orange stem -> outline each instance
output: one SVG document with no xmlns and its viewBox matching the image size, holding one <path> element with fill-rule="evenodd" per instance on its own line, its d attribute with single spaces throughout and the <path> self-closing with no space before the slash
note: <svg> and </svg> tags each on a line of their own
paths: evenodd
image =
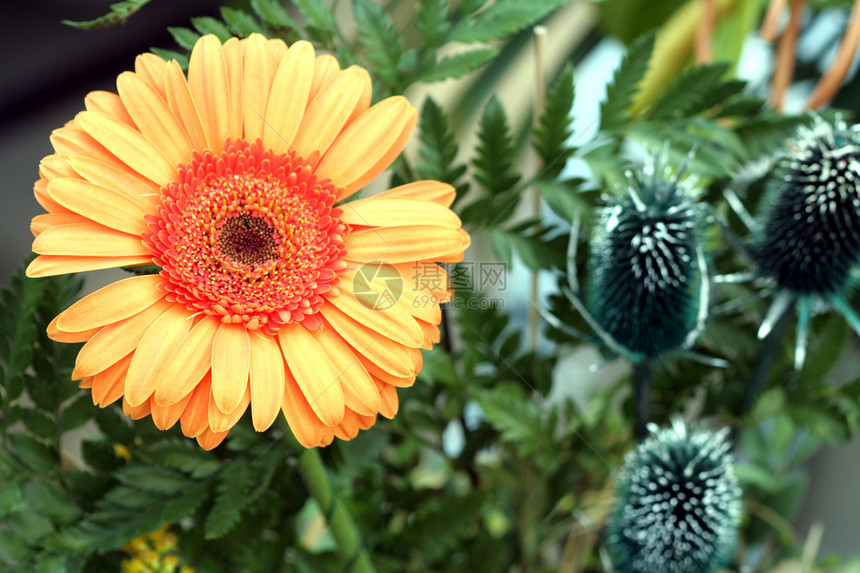
<svg viewBox="0 0 860 573">
<path fill-rule="evenodd" d="M 792 4 L 790 20 L 779 40 L 777 51 L 777 63 L 772 80 L 772 87 L 774 107 L 778 110 L 782 109 L 784 96 L 793 78 L 796 56 L 796 47 L 799 31 L 802 11 L 808 0 L 797 0 Z"/>
<path fill-rule="evenodd" d="M 771 0 L 763 22 L 760 34 L 762 38 L 769 42 L 774 41 L 776 34 L 776 28 L 780 14 L 782 13 L 787 3 L 787 0 Z"/>
<path fill-rule="evenodd" d="M 853 60 L 860 40 L 860 0 L 855 0 L 846 30 L 841 41 L 836 57 L 832 65 L 820 79 L 813 92 L 808 103 L 808 109 L 815 109 L 829 102 L 835 95 L 846 76 Z"/>
<path fill-rule="evenodd" d="M 697 34 L 695 48 L 695 58 L 697 64 L 706 64 L 712 62 L 713 58 L 712 41 L 716 19 L 715 12 L 715 0 L 703 0 L 704 7 Z"/>
</svg>

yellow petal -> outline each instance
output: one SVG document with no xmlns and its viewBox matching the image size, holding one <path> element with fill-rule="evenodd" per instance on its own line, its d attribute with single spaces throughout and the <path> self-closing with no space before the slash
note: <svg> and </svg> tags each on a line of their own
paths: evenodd
<svg viewBox="0 0 860 573">
<path fill-rule="evenodd" d="M 453 254 L 461 255 L 470 243 L 470 236 L 460 228 L 420 225 L 408 227 L 385 227 L 355 230 L 346 239 L 347 259 L 360 263 L 377 261 L 382 257 L 385 262 L 393 264 L 415 261 L 427 260 L 432 261 L 441 260 Z"/>
<path fill-rule="evenodd" d="M 244 136 L 247 141 L 253 141 L 263 137 L 266 107 L 272 80 L 275 69 L 271 50 L 265 37 L 255 33 L 248 37 L 245 44 L 244 65 L 244 87 L 243 114 Z"/>
<path fill-rule="evenodd" d="M 336 58 L 328 54 L 323 54 L 315 58 L 314 65 L 314 71 L 309 95 L 311 99 L 316 96 L 321 89 L 335 77 L 340 70 L 339 63 Z"/>
<path fill-rule="evenodd" d="M 31 221 L 30 225 L 30 229 L 33 235 L 37 236 L 47 229 L 54 226 L 78 223 L 84 223 L 88 222 L 86 218 L 75 213 L 70 213 L 63 212 L 59 213 L 49 213 L 35 216 Z"/>
<path fill-rule="evenodd" d="M 231 105 L 226 65 L 224 61 L 222 43 L 213 35 L 209 34 L 202 37 L 195 45 L 191 54 L 188 69 L 188 84 L 201 120 L 208 144 L 207 147 L 216 154 L 220 153 L 229 134 Z"/>
<path fill-rule="evenodd" d="M 183 306 L 174 304 L 171 309 L 163 314 L 151 325 L 138 344 L 131 362 L 125 384 L 125 398 L 133 406 L 137 406 L 151 397 L 163 372 L 169 364 L 179 344 L 189 331 L 191 322 L 188 310 Z"/>
<path fill-rule="evenodd" d="M 100 327 L 77 332 L 65 332 L 58 329 L 56 325 L 57 322 L 62 315 L 62 314 L 53 319 L 49 324 L 46 330 L 49 338 L 58 342 L 70 343 L 85 342 L 94 336 L 99 331 Z"/>
<path fill-rule="evenodd" d="M 327 298 L 326 306 L 333 305 L 346 314 L 355 321 L 378 333 L 403 345 L 416 347 L 420 346 L 423 338 L 422 331 L 410 314 L 405 313 L 395 305 L 387 308 L 376 309 L 366 306 L 360 302 L 350 293 L 345 292 L 339 295 Z"/>
<path fill-rule="evenodd" d="M 116 230 L 135 235 L 140 235 L 148 230 L 144 217 L 145 211 L 137 204 L 122 194 L 110 189 L 98 186 L 79 178 L 60 178 L 52 181 L 48 184 L 47 191 L 50 197 L 63 206 L 91 220 Z"/>
<path fill-rule="evenodd" d="M 446 183 L 428 180 L 406 184 L 377 194 L 375 197 L 384 198 L 398 197 L 405 198 L 423 199 L 435 202 L 446 207 L 450 207 L 456 196 L 456 191 L 454 187 Z"/>
<path fill-rule="evenodd" d="M 375 415 L 379 409 L 379 394 L 376 385 L 350 348 L 335 334 L 326 328 L 315 333 L 320 344 L 326 351 L 336 371 L 340 372 L 339 382 L 344 396 L 344 401 L 347 408 L 364 415 Z"/>
<path fill-rule="evenodd" d="M 417 120 L 417 112 L 403 96 L 394 96 L 377 103 L 352 122 L 337 138 L 323 157 L 316 171 L 323 177 L 331 178 L 335 185 L 345 190 L 338 199 L 343 199 L 361 188 L 385 170 L 401 152 L 411 136 Z"/>
<path fill-rule="evenodd" d="M 168 406 L 175 403 L 190 392 L 203 378 L 211 367 L 213 341 L 221 323 L 218 319 L 205 315 L 190 331 L 186 337 L 180 342 L 170 363 L 165 369 L 157 382 L 154 399 L 156 404 L 162 406 Z"/>
<path fill-rule="evenodd" d="M 161 186 L 165 186 L 176 178 L 177 174 L 176 166 L 167 159 L 164 154 L 136 130 L 109 116 L 95 112 L 80 112 L 75 119 L 83 130 L 123 162 L 137 172 Z"/>
<path fill-rule="evenodd" d="M 181 124 L 173 114 L 164 99 L 146 82 L 134 73 L 126 72 L 118 75 L 117 84 L 119 96 L 143 136 L 162 153 L 173 164 L 190 161 L 192 150 L 191 145 Z"/>
<path fill-rule="evenodd" d="M 105 326 L 92 338 L 86 343 L 77 356 L 72 378 L 77 379 L 96 374 L 104 370 L 132 352 L 154 321 L 162 314 L 167 311 L 175 305 L 166 301 L 159 301 L 135 315 L 116 323 Z"/>
<path fill-rule="evenodd" d="M 184 127 L 190 143 L 194 149 L 201 150 L 207 148 L 207 140 L 201 119 L 185 77 L 179 65 L 175 60 L 171 60 L 167 65 L 165 73 L 165 83 L 166 99 L 168 106 Z"/>
<path fill-rule="evenodd" d="M 211 377 L 207 374 L 193 390 L 189 401 L 180 418 L 181 426 L 184 435 L 193 438 L 201 434 L 209 428 L 208 417 L 208 412 L 211 389 Z"/>
<path fill-rule="evenodd" d="M 42 255 L 35 258 L 27 267 L 26 276 L 33 278 L 103 269 L 131 266 L 152 264 L 152 255 L 136 255 L 113 257 L 87 257 Z"/>
<path fill-rule="evenodd" d="M 43 158 L 39 164 L 39 173 L 42 178 L 50 180 L 62 177 L 71 177 L 75 176 L 75 172 L 68 162 L 70 158 L 57 155 L 58 154 L 52 154 Z"/>
<path fill-rule="evenodd" d="M 115 163 L 119 160 L 103 146 L 80 127 L 75 126 L 73 127 L 64 127 L 53 131 L 50 137 L 50 140 L 57 154 L 67 156 L 82 156 L 91 157 L 109 163 Z"/>
<path fill-rule="evenodd" d="M 250 359 L 250 347 L 248 331 L 242 326 L 222 323 L 213 339 L 211 360 L 212 378 L 212 393 L 215 403 L 223 413 L 233 412 L 238 406 L 248 386 Z"/>
<path fill-rule="evenodd" d="M 315 447 L 323 437 L 323 430 L 324 426 L 312 409 L 289 369 L 284 372 L 286 376 L 284 397 L 282 403 L 282 410 L 291 431 L 301 445 L 307 448 Z"/>
<path fill-rule="evenodd" d="M 269 428 L 275 420 L 280 410 L 284 394 L 285 376 L 284 361 L 279 347 L 276 341 L 270 337 L 254 334 L 249 336 L 251 353 L 250 380 L 252 419 L 255 430 L 262 432 Z"/>
<path fill-rule="evenodd" d="M 164 298 L 164 294 L 157 288 L 162 279 L 159 275 L 145 275 L 125 279 L 110 284 L 79 300 L 57 317 L 57 329 L 66 333 L 86 331 L 117 322 L 139 313 L 146 308 Z"/>
<path fill-rule="evenodd" d="M 112 93 L 105 91 L 94 91 L 85 96 L 85 110 L 99 112 L 108 115 L 131 127 L 135 125 L 126 108 L 117 94 Z"/>
<path fill-rule="evenodd" d="M 149 52 L 138 55 L 135 60 L 135 72 L 163 97 L 165 96 L 164 86 L 165 80 L 165 70 L 168 64 L 165 60 L 154 54 Z M 175 63 L 175 60 L 170 61 Z"/>
<path fill-rule="evenodd" d="M 340 273 L 341 284 L 345 286 L 353 293 L 364 293 L 368 289 L 377 296 L 383 296 L 387 293 L 393 294 L 389 282 L 390 278 L 400 279 L 400 294 L 394 304 L 402 313 L 411 315 L 431 323 L 438 324 L 441 319 L 440 299 L 424 288 L 415 288 L 413 278 L 409 275 L 403 276 L 401 269 L 392 265 L 387 265 L 383 268 L 390 269 L 392 276 L 379 272 L 374 272 L 375 265 L 367 267 L 363 266 L 356 269 Z M 416 274 L 422 267 L 415 266 L 410 272 Z M 442 276 L 443 282 L 448 277 Z M 358 276 L 359 283 L 355 284 Z"/>
<path fill-rule="evenodd" d="M 308 157 L 314 151 L 318 151 L 323 155 L 341 131 L 354 110 L 359 104 L 365 92 L 365 87 L 370 81 L 368 73 L 358 66 L 354 66 L 339 74 L 320 91 L 311 101 L 302 120 L 301 126 L 292 145 L 301 156 Z"/>
<path fill-rule="evenodd" d="M 223 44 L 223 55 L 227 71 L 230 101 L 228 132 L 229 137 L 240 140 L 243 136 L 243 101 L 244 97 L 243 78 L 243 42 L 232 36 Z"/>
<path fill-rule="evenodd" d="M 430 201 L 410 198 L 388 197 L 375 196 L 347 202 L 342 207 L 343 213 L 340 219 L 352 225 L 359 225 L 385 227 L 424 225 L 432 225 L 450 228 L 458 228 L 462 225 L 459 217 L 452 211 L 446 207 Z"/>
<path fill-rule="evenodd" d="M 148 212 L 154 212 L 159 202 L 160 189 L 158 185 L 129 169 L 120 169 L 113 165 L 88 157 L 69 157 L 68 161 L 69 165 L 81 177 L 98 186 L 114 190 L 135 203 Z"/>
<path fill-rule="evenodd" d="M 276 38 L 268 40 L 268 45 L 272 55 L 274 66 L 277 67 L 282 59 L 286 53 L 288 48 L 286 43 L 283 40 Z"/>
<path fill-rule="evenodd" d="M 280 63 L 273 79 L 266 109 L 263 141 L 266 146 L 276 152 L 285 153 L 289 152 L 294 138 L 301 123 L 304 112 L 307 105 L 314 66 L 314 49 L 307 41 L 299 41 L 292 45 Z"/>
<path fill-rule="evenodd" d="M 281 328 L 278 334 L 282 350 L 288 366 L 298 385 L 314 412 L 325 426 L 335 426 L 341 422 L 344 412 L 344 398 L 338 379 L 341 373 L 337 371 L 314 335 L 301 325 L 291 324 Z"/>
<path fill-rule="evenodd" d="M 61 255 L 91 257 L 119 257 L 148 255 L 149 251 L 142 243 L 140 236 L 124 233 L 93 222 L 62 225 L 47 229 L 34 239 L 32 248 L 35 253 L 46 255 Z"/>
<path fill-rule="evenodd" d="M 209 426 L 213 432 L 219 433 L 227 431 L 235 425 L 244 414 L 247 409 L 251 399 L 249 386 L 246 380 L 242 394 L 238 403 L 234 409 L 228 412 L 222 411 L 215 401 L 214 395 L 210 395 L 208 415 Z"/>
<path fill-rule="evenodd" d="M 321 307 L 320 312 L 336 333 L 357 352 L 367 357 L 370 361 L 394 375 L 402 377 L 414 377 L 415 372 L 410 360 L 409 349 L 403 345 L 381 335 L 377 332 L 356 321 L 333 305 L 325 304 Z"/>
<path fill-rule="evenodd" d="M 43 178 L 38 180 L 34 185 L 34 195 L 38 203 L 49 213 L 70 213 L 70 211 L 53 200 L 47 193 L 47 188 L 48 180 Z"/>
</svg>

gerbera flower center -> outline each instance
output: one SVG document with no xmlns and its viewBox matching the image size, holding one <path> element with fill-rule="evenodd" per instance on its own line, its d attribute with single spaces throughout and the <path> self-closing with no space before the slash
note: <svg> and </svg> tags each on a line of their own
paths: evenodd
<svg viewBox="0 0 860 573">
<path fill-rule="evenodd" d="M 151 250 L 165 280 L 161 286 L 168 294 L 168 299 L 184 304 L 191 310 L 219 316 L 226 322 L 243 324 L 248 328 L 276 332 L 282 323 L 301 322 L 309 328 L 318 329 L 322 323 L 316 315 L 325 294 L 337 294 L 338 272 L 346 268 L 344 240 L 349 228 L 339 218 L 341 210 L 332 208 L 338 193 L 331 181 L 317 177 L 312 168 L 297 153 L 277 154 L 265 149 L 259 140 L 253 144 L 242 141 L 229 141 L 221 154 L 195 153 L 191 161 L 179 167 L 179 179 L 162 189 L 159 213 L 148 217 L 150 232 L 144 236 L 144 242 Z"/>
</svg>

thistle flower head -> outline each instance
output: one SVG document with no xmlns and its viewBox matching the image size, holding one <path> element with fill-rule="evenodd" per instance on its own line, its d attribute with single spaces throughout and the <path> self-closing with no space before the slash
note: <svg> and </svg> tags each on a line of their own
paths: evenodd
<svg viewBox="0 0 860 573">
<path fill-rule="evenodd" d="M 698 256 L 700 229 L 704 219 L 701 207 L 692 199 L 689 179 L 682 181 L 683 168 L 674 176 L 661 164 L 659 156 L 641 170 L 628 172 L 628 196 L 605 208 L 592 243 L 589 278 L 586 292 L 588 307 L 601 327 L 619 344 L 634 353 L 650 358 L 681 347 L 695 327 L 698 313 L 701 272 Z"/>
<path fill-rule="evenodd" d="M 733 545 L 741 511 L 741 494 L 734 472 L 726 428 L 715 433 L 703 428 L 689 429 L 677 418 L 670 428 L 660 430 L 655 425 L 650 425 L 652 436 L 627 455 L 619 477 L 617 505 L 611 518 L 608 541 L 615 567 L 622 573 L 710 573 L 726 558 Z"/>
<path fill-rule="evenodd" d="M 798 294 L 828 294 L 841 292 L 846 285 L 852 268 L 860 261 L 860 125 L 849 126 L 839 118 L 832 124 L 818 118 L 812 127 L 802 127 L 787 146 L 789 151 L 778 162 L 774 175 L 769 182 L 765 208 L 753 247 L 754 257 L 761 273 L 774 279 L 780 287 Z"/>
</svg>

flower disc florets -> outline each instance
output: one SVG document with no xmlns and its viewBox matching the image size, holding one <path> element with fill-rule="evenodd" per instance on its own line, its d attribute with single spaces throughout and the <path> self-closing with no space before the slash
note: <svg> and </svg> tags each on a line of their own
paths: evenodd
<svg viewBox="0 0 860 573">
<path fill-rule="evenodd" d="M 608 544 L 615 568 L 622 573 L 710 573 L 725 559 L 734 542 L 741 511 L 741 493 L 733 468 L 733 459 L 727 439 L 727 428 L 715 433 L 701 428 L 688 431 L 683 422 L 677 419 L 671 428 L 660 430 L 652 425 L 652 436 L 627 455 L 619 478 L 617 506 L 610 520 Z"/>
<path fill-rule="evenodd" d="M 347 225 L 339 220 L 341 210 L 332 208 L 338 192 L 330 180 L 319 178 L 303 158 L 294 153 L 278 154 L 264 148 L 259 140 L 253 144 L 242 141 L 229 141 L 221 154 L 195 152 L 191 162 L 180 166 L 178 180 L 163 189 L 158 215 L 147 217 L 150 230 L 143 238 L 164 278 L 161 288 L 169 293 L 168 300 L 182 303 L 191 310 L 221 317 L 222 322 L 242 323 L 249 329 L 261 329 L 274 334 L 283 323 L 300 322 L 312 330 L 322 326 L 316 312 L 323 302 L 322 294 L 331 293 L 338 281 L 337 271 L 346 267 L 344 260 Z"/>
<path fill-rule="evenodd" d="M 768 183 L 765 212 L 752 250 L 761 273 L 774 278 L 780 287 L 802 294 L 829 294 L 839 292 L 845 287 L 851 270 L 860 260 L 860 127 L 848 125 L 839 119 L 833 125 L 819 119 L 812 128 L 802 128 L 794 139 L 788 143 L 789 152 L 781 159 L 773 176 Z"/>
</svg>

